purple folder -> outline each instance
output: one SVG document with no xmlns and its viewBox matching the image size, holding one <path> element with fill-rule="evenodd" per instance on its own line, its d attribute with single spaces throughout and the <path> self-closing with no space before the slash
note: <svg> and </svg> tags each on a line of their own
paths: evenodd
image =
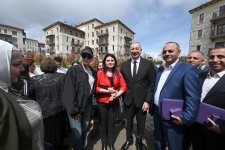
<svg viewBox="0 0 225 150">
<path fill-rule="evenodd" d="M 171 115 L 174 115 L 180 117 L 182 115 L 183 105 L 183 100 L 179 99 L 163 99 L 161 105 L 161 110 L 162 118 L 165 120 L 169 120 L 171 119 Z"/>
<path fill-rule="evenodd" d="M 208 125 L 208 123 L 207 118 L 211 118 L 213 121 L 217 123 L 222 120 L 225 120 L 225 110 L 221 108 L 211 105 L 205 103 L 201 103 L 200 106 L 198 114 L 196 121 L 197 122 L 204 125 Z"/>
</svg>

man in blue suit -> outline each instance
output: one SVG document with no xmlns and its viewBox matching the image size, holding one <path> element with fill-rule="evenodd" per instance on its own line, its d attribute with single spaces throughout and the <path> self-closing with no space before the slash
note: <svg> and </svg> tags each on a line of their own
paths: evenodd
<svg viewBox="0 0 225 150">
<path fill-rule="evenodd" d="M 185 126 L 195 121 L 198 112 L 200 101 L 200 96 L 201 90 L 197 68 L 192 65 L 185 63 L 179 61 L 179 56 L 181 51 L 178 43 L 174 42 L 169 42 L 165 44 L 163 49 L 162 54 L 165 64 L 158 69 L 157 74 L 154 98 L 153 110 L 154 128 L 154 145 L 156 150 L 165 150 L 167 145 L 170 150 L 181 150 L 182 148 L 183 137 Z M 171 120 L 163 120 L 161 114 L 161 103 L 163 99 L 178 99 L 183 100 L 183 111 L 181 117 L 177 116 L 171 115 Z"/>
</svg>

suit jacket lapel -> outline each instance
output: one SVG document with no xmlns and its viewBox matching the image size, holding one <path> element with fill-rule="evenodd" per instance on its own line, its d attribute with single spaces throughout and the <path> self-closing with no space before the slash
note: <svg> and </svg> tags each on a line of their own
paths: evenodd
<svg viewBox="0 0 225 150">
<path fill-rule="evenodd" d="M 216 84 L 212 87 L 203 100 L 203 101 L 208 99 L 212 96 L 213 96 L 215 92 L 222 88 L 225 84 L 225 75 L 223 75 Z"/>
<path fill-rule="evenodd" d="M 172 77 L 179 68 L 179 67 L 181 63 L 179 60 L 176 65 L 175 64 L 174 69 L 173 67 L 170 73 L 163 86 L 164 87 L 168 82 L 168 80 L 169 82 L 171 77 L 172 79 Z"/>
</svg>

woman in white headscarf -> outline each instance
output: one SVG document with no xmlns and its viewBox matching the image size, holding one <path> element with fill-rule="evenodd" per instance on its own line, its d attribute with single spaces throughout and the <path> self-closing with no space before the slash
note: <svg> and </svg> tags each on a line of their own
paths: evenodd
<svg viewBox="0 0 225 150">
<path fill-rule="evenodd" d="M 10 44 L 4 41 L 0 40 L 0 100 L 0 150 L 40 150 L 44 149 L 43 146 L 43 124 L 41 112 L 40 107 L 35 101 L 26 99 L 26 98 L 21 96 L 14 91 L 9 89 L 11 83 L 17 82 L 20 75 L 20 72 L 24 70 L 22 63 L 22 58 L 20 52 L 12 49 L 14 49 L 13 45 Z"/>
</svg>

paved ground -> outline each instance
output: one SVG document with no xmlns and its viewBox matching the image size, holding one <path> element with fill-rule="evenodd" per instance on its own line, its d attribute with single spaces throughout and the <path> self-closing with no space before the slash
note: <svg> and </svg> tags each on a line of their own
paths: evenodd
<svg viewBox="0 0 225 150">
<path fill-rule="evenodd" d="M 147 115 L 146 124 L 144 137 L 143 140 L 143 150 L 153 150 L 153 126 L 152 115 L 151 117 L 148 113 Z M 117 130 L 115 131 L 117 136 L 117 138 L 114 145 L 116 150 L 120 150 L 121 147 L 126 140 L 126 133 L 124 127 L 125 126 L 120 126 L 122 127 L 117 127 Z M 91 138 L 90 134 L 89 133 L 87 141 L 87 145 L 85 149 L 86 150 L 101 150 L 101 142 L 98 134 L 95 138 Z M 135 150 L 135 144 L 134 144 L 129 147 L 129 150 Z M 136 122 L 134 122 L 134 132 L 136 132 L 135 127 L 136 129 Z"/>
</svg>

